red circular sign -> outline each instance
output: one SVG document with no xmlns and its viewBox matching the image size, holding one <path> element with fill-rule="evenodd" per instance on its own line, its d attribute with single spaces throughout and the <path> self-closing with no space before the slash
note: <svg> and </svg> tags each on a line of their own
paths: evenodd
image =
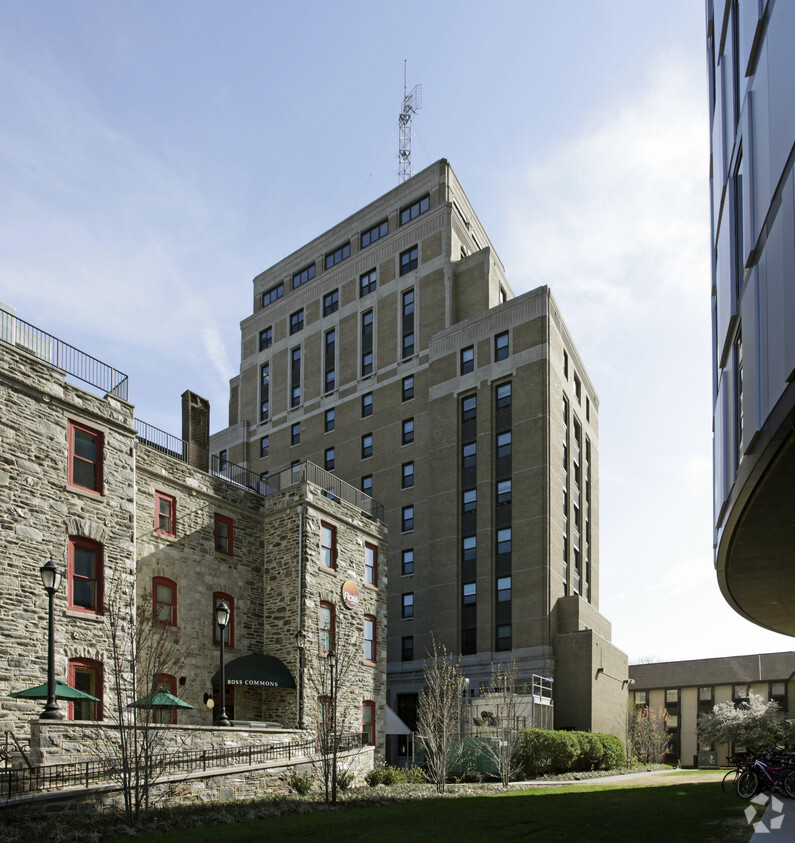
<svg viewBox="0 0 795 843">
<path fill-rule="evenodd" d="M 358 587 L 355 582 L 348 580 L 342 585 L 342 598 L 344 603 L 347 608 L 352 609 L 358 607 L 360 599 L 360 592 Z"/>
</svg>

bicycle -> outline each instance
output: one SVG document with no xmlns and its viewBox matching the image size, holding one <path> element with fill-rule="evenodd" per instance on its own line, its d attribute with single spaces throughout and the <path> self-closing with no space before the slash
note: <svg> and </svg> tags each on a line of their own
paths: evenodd
<svg viewBox="0 0 795 843">
<path fill-rule="evenodd" d="M 752 762 L 748 752 L 742 752 L 729 756 L 728 762 L 735 766 L 726 772 L 722 780 L 722 789 L 725 793 L 727 781 L 731 776 L 731 790 L 736 790 L 737 781 L 742 773 L 746 770 L 750 768 Z"/>
<path fill-rule="evenodd" d="M 792 756 L 772 752 L 768 752 L 756 757 L 748 759 L 748 768 L 741 772 L 736 781 L 737 794 L 740 798 L 749 799 L 761 792 L 767 790 L 774 790 L 785 793 L 789 798 L 795 798 L 795 770 L 792 765 Z"/>
</svg>

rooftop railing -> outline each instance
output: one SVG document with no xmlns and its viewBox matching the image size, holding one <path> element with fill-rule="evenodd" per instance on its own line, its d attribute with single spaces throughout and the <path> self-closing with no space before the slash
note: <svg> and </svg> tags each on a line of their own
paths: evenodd
<svg viewBox="0 0 795 843">
<path fill-rule="evenodd" d="M 0 341 L 28 352 L 64 372 L 108 394 L 112 394 L 126 401 L 128 397 L 128 379 L 127 375 L 32 325 L 4 310 L 0 309 Z"/>
</svg>

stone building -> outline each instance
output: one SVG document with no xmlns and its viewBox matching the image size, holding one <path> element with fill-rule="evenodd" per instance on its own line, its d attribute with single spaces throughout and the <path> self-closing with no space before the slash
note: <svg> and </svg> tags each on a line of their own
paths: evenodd
<svg viewBox="0 0 795 843">
<path fill-rule="evenodd" d="M 795 717 L 795 651 L 633 665 L 629 668 L 632 696 L 635 705 L 668 712 L 669 749 L 666 761 L 684 766 L 707 766 L 726 765 L 732 748 L 728 746 L 706 747 L 699 745 L 696 731 L 698 716 L 703 712 L 709 712 L 716 704 L 731 701 L 738 705 L 754 694 L 766 700 L 775 699 L 788 719 Z"/>
<path fill-rule="evenodd" d="M 384 503 L 389 530 L 388 667 L 389 702 L 410 726 L 414 724 L 425 658 L 433 639 L 460 656 L 473 694 L 490 678 L 492 663 L 515 658 L 523 680 L 554 679 L 556 725 L 624 734 L 627 658 L 610 643 L 610 623 L 599 614 L 598 489 L 598 397 L 550 290 L 544 286 L 515 298 L 500 260 L 448 162 L 440 160 L 253 278 L 253 312 L 241 322 L 241 371 L 230 383 L 229 427 L 211 437 L 212 453 L 249 469 L 265 480 L 297 461 L 310 460 Z"/>
<path fill-rule="evenodd" d="M 344 731 L 360 733 L 383 753 L 385 722 L 386 571 L 377 565 L 386 555 L 386 529 L 375 516 L 377 504 L 315 466 L 304 463 L 265 484 L 231 463 L 208 463 L 209 405 L 190 392 L 183 395 L 184 439 L 169 436 L 136 419 L 126 397 L 126 377 L 95 360 L 93 369 L 80 370 L 87 356 L 17 318 L 10 311 L 0 310 L 0 401 L 4 410 L 0 419 L 0 518 L 7 555 L 1 570 L 4 634 L 0 654 L 0 710 L 4 727 L 24 735 L 28 721 L 42 710 L 43 702 L 8 698 L 9 693 L 47 681 L 47 601 L 38 570 L 51 556 L 63 571 L 63 584 L 55 597 L 56 677 L 101 699 L 100 703 L 60 704 L 70 720 L 102 719 L 113 716 L 109 607 L 120 607 L 122 625 L 140 610 L 174 641 L 180 655 L 171 671 L 138 678 L 144 689 L 153 681 L 194 707 L 162 716 L 186 725 L 212 726 L 209 698 L 218 703 L 219 633 L 213 611 L 221 598 L 231 607 L 231 619 L 225 634 L 226 709 L 232 721 L 315 730 L 328 691 L 323 673 L 329 650 L 346 661 L 345 681 L 339 683 L 338 715 Z M 99 395 L 72 382 L 75 376 L 86 378 Z M 134 595 L 133 602 L 114 602 L 124 593 Z M 52 363 L 67 359 L 66 373 Z"/>
</svg>

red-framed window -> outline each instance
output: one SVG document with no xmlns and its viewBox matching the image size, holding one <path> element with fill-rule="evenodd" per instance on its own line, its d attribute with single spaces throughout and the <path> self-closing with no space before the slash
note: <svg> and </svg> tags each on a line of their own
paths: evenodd
<svg viewBox="0 0 795 843">
<path fill-rule="evenodd" d="M 97 721 L 102 720 L 103 680 L 103 666 L 101 662 L 86 658 L 75 658 L 68 661 L 67 681 L 70 686 L 98 698 L 100 702 L 85 700 L 70 701 L 68 708 L 68 719 L 78 721 Z"/>
<path fill-rule="evenodd" d="M 336 527 L 326 522 L 321 522 L 320 557 L 320 564 L 325 567 L 332 569 L 336 568 L 337 554 Z"/>
<path fill-rule="evenodd" d="M 153 683 L 152 693 L 162 690 L 176 696 L 177 690 L 177 681 L 175 677 L 170 674 L 156 674 Z M 163 724 L 177 724 L 177 709 L 152 707 L 152 722 Z"/>
<path fill-rule="evenodd" d="M 69 420 L 68 427 L 68 484 L 97 493 L 102 495 L 103 477 L 103 450 L 104 438 L 103 433 Z"/>
<path fill-rule="evenodd" d="M 93 614 L 103 614 L 103 547 L 98 543 L 82 537 L 70 537 L 68 548 L 68 607 L 73 610 Z"/>
<path fill-rule="evenodd" d="M 365 700 L 362 704 L 362 741 L 363 745 L 375 745 L 375 702 L 370 700 Z"/>
<path fill-rule="evenodd" d="M 215 610 L 221 600 L 225 600 L 229 607 L 230 613 L 229 622 L 224 631 L 224 643 L 225 647 L 234 647 L 235 606 L 234 599 L 231 595 L 221 592 L 214 592 L 213 597 L 212 610 L 213 644 L 220 647 L 219 627 L 216 621 L 215 614 Z"/>
<path fill-rule="evenodd" d="M 234 537 L 234 522 L 231 518 L 215 513 L 215 526 L 214 531 L 216 552 L 231 556 L 233 555 Z"/>
<path fill-rule="evenodd" d="M 321 654 L 326 654 L 334 648 L 335 634 L 335 608 L 333 604 L 323 600 L 320 604 L 318 625 L 319 637 L 319 650 Z"/>
<path fill-rule="evenodd" d="M 163 625 L 177 626 L 177 584 L 173 580 L 163 577 L 154 577 L 152 581 L 153 615 L 155 621 Z"/>
<path fill-rule="evenodd" d="M 376 546 L 369 543 L 365 543 L 365 583 L 372 586 L 377 587 L 378 581 L 378 550 Z"/>
<path fill-rule="evenodd" d="M 172 537 L 176 537 L 176 501 L 175 497 L 156 490 L 155 499 L 154 528 L 156 532 Z"/>
<path fill-rule="evenodd" d="M 226 685 L 225 712 L 228 720 L 234 720 L 234 695 L 235 687 L 228 684 Z M 220 711 L 220 689 L 219 685 L 212 685 L 212 694 L 214 703 L 213 714 L 215 720 Z"/>
<path fill-rule="evenodd" d="M 363 636 L 364 650 L 364 661 L 371 663 L 375 663 L 377 659 L 376 640 L 376 618 L 371 615 L 364 615 L 364 632 Z"/>
</svg>

